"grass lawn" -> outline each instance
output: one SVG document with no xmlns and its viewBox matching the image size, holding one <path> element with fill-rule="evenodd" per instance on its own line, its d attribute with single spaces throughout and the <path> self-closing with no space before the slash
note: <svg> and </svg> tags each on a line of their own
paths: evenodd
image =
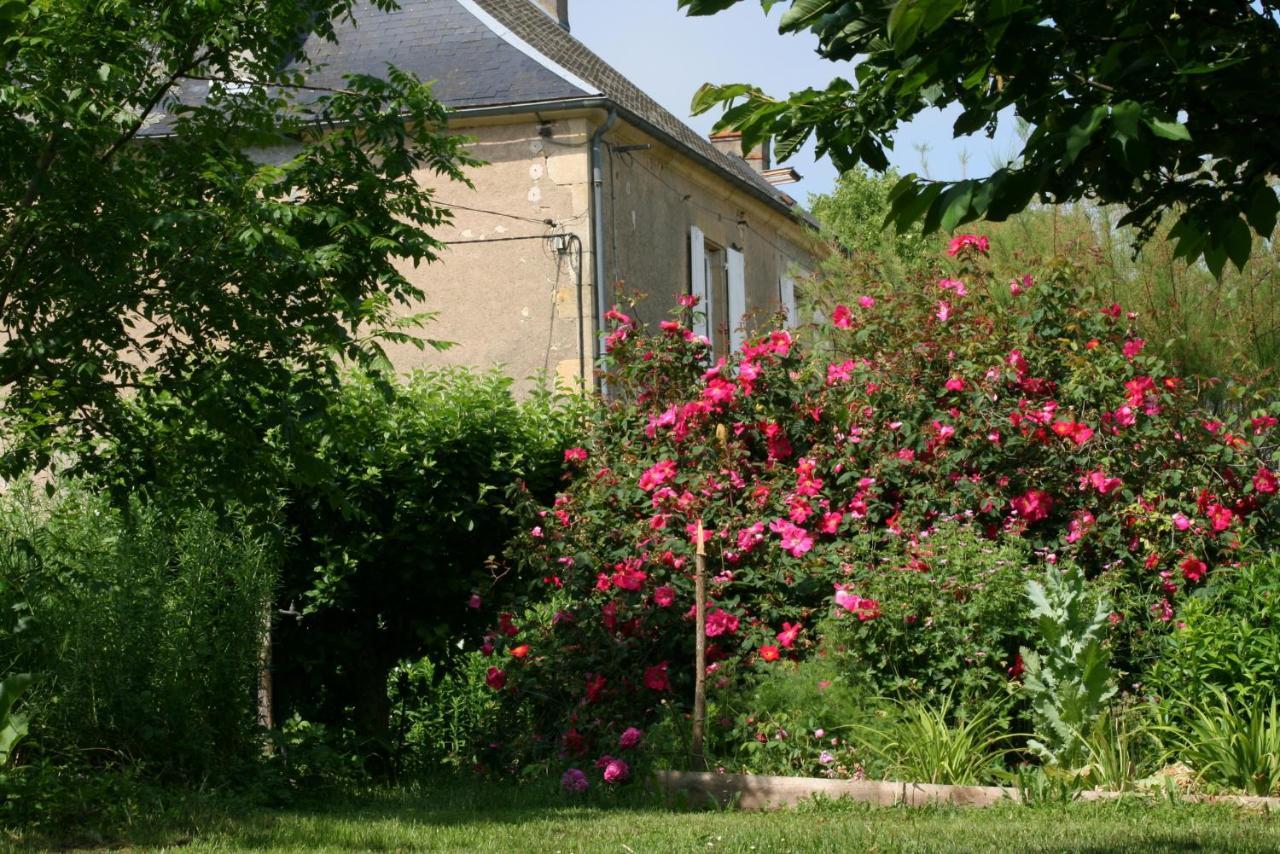
<svg viewBox="0 0 1280 854">
<path fill-rule="evenodd" d="M 193 851 L 261 850 L 294 851 L 412 850 L 593 852 L 742 851 L 1136 851 L 1140 850 L 1221 851 L 1280 851 L 1280 814 L 1268 815 L 1221 806 L 1181 805 L 1136 801 L 1000 807 L 984 810 L 952 808 L 874 808 L 859 804 L 826 802 L 774 813 L 675 811 L 633 795 L 629 802 L 569 804 L 557 793 L 541 788 L 458 783 L 341 797 L 281 809 L 204 807 L 192 816 L 136 824 L 124 837 L 69 837 L 59 842 Z"/>
</svg>

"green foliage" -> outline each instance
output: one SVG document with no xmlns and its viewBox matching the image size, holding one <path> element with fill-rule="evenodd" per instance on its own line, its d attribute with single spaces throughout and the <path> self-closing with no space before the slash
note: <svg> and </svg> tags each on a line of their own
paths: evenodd
<svg viewBox="0 0 1280 854">
<path fill-rule="evenodd" d="M 0 681 L 0 770 L 5 767 L 18 743 L 28 734 L 28 720 L 26 716 L 14 710 L 14 706 L 18 698 L 31 684 L 32 678 L 29 674 L 14 674 Z"/>
<path fill-rule="evenodd" d="M 1082 759 L 1085 735 L 1117 691 L 1109 666 L 1109 654 L 1104 645 L 1110 609 L 1086 585 L 1083 572 L 1073 564 L 1063 568 L 1049 566 L 1042 581 L 1028 581 L 1026 590 L 1033 606 L 1031 612 L 1037 634 L 1037 652 L 1024 648 L 1021 654 L 1025 665 L 1025 688 L 1029 697 L 1036 736 L 1028 746 L 1048 764 L 1075 769 Z"/>
<path fill-rule="evenodd" d="M 461 657 L 447 666 L 438 666 L 428 658 L 402 663 L 392 670 L 388 678 L 388 691 L 392 706 L 391 724 L 396 740 L 396 771 L 412 777 L 420 777 L 444 766 L 467 771 L 477 760 L 476 750 L 485 736 L 497 729 L 499 705 L 484 680 L 489 663 L 484 657 L 473 653 Z"/>
<path fill-rule="evenodd" d="M 224 531 L 213 513 L 197 509 L 168 513 L 163 506 L 135 501 L 122 511 L 101 497 L 66 484 L 48 502 L 14 491 L 0 499 L 0 575 L 8 584 L 0 596 L 0 610 L 26 619 L 26 627 L 6 649 L 16 667 L 38 676 L 27 702 L 39 711 L 23 750 L 32 758 L 81 755 L 86 763 L 112 760 L 141 763 L 151 772 L 194 780 L 231 775 L 261 752 L 255 696 L 265 612 L 275 581 L 273 554 L 265 543 L 245 533 Z"/>
<path fill-rule="evenodd" d="M 1176 376 L 1118 306 L 1101 312 L 1077 285 L 1075 264 L 1061 262 L 1002 286 L 989 270 L 985 237 L 958 237 L 952 277 L 942 281 L 868 284 L 862 298 L 835 306 L 813 349 L 784 330 L 756 334 L 724 362 L 709 364 L 707 345 L 688 329 L 694 305 L 650 332 L 616 308 L 607 344 L 613 400 L 601 409 L 555 503 L 520 506 L 528 521 L 506 551 L 507 566 L 527 584 L 511 591 L 509 612 L 490 629 L 491 686 L 513 717 L 528 714 L 530 725 L 509 728 L 502 747 L 519 757 L 502 767 L 562 762 L 566 738 L 584 755 L 607 755 L 628 728 L 648 728 L 687 708 L 692 686 L 693 539 L 699 523 L 711 533 L 708 548 L 710 703 L 746 675 L 826 653 L 873 693 L 950 699 L 967 719 L 993 695 L 1010 701 L 1002 715 L 1017 716 L 1022 697 L 1007 691 L 1019 645 L 1034 647 L 1021 593 L 1028 564 L 1076 565 L 1117 604 L 1114 646 L 1118 667 L 1133 676 L 1175 620 L 1183 601 L 1248 550 L 1269 542 L 1275 529 L 1275 401 L 1259 389 L 1221 413 L 1203 409 L 1192 379 Z M 1082 733 L 1111 690 L 1105 669 L 1058 628 L 1047 634 L 1040 672 L 1044 717 Z M 779 753 L 778 767 L 812 761 L 789 745 L 744 749 Z M 1050 750 L 1073 749 L 1073 734 L 1056 735 L 1040 730 Z M 528 603 L 550 603 L 539 616 Z"/>
<path fill-rule="evenodd" d="M 516 520 L 506 512 L 507 490 L 518 489 L 540 498 L 549 496 L 562 469 L 562 454 L 576 423 L 575 400 L 541 392 L 519 402 L 512 396 L 510 380 L 495 372 L 479 373 L 460 369 L 417 373 L 402 381 L 375 374 L 353 374 L 301 442 L 316 449 L 312 476 L 285 489 L 285 525 L 292 539 L 283 562 L 280 600 L 301 616 L 280 621 L 275 637 L 277 706 L 320 724 L 350 726 L 362 737 L 378 741 L 369 750 L 389 750 L 387 675 L 400 661 L 425 655 L 443 663 L 459 641 L 478 642 L 480 609 L 467 607 L 473 592 L 486 601 L 495 582 L 492 558 L 515 530 Z"/>
<path fill-rule="evenodd" d="M 1245 707 L 1266 701 L 1280 683 L 1280 555 L 1255 560 L 1218 575 L 1196 596 L 1189 600 L 1181 615 L 1179 629 L 1163 638 L 1143 679 L 1143 690 L 1158 697 L 1182 698 L 1189 701 L 1211 703 L 1215 692 L 1221 692 Z"/>
<path fill-rule="evenodd" d="M 999 703 L 980 708 L 968 717 L 956 714 L 946 698 L 940 701 L 901 700 L 880 726 L 854 728 L 853 741 L 864 749 L 878 756 L 887 766 L 888 778 L 905 782 L 956 785 L 976 785 L 991 782 L 997 778 L 1002 767 L 1002 757 L 1008 753 L 1014 737 L 1004 726 Z"/>
<path fill-rule="evenodd" d="M 1175 218 L 1171 213 L 1144 243 L 1131 227 L 1116 227 L 1124 211 L 1083 201 L 1072 205 L 1034 205 L 1003 223 L 990 223 L 993 266 L 1009 277 L 1028 266 L 1057 257 L 1072 259 L 1083 296 L 1089 294 L 1101 307 L 1115 303 L 1136 314 L 1137 332 L 1149 341 L 1159 342 L 1160 356 L 1185 376 L 1222 379 L 1265 388 L 1273 385 L 1280 366 L 1280 337 L 1274 333 L 1280 325 L 1280 257 L 1272 249 L 1279 232 L 1255 240 L 1249 260 L 1240 272 L 1229 266 L 1216 278 L 1204 265 L 1179 259 L 1169 230 Z M 1230 400 L 1231 389 L 1206 381 L 1200 391 L 1208 398 Z"/>
<path fill-rule="evenodd" d="M 882 172 L 899 126 L 929 109 L 957 106 L 962 110 L 952 130 L 957 139 L 981 131 L 992 136 L 1003 114 L 1010 110 L 1032 127 L 1015 162 L 984 178 L 934 182 L 909 174 L 895 187 L 889 219 L 901 230 L 922 221 L 925 232 L 951 229 L 979 218 L 1001 221 L 1037 198 L 1058 203 L 1094 198 L 1128 208 L 1124 220 L 1149 235 L 1172 207 L 1180 210 L 1173 232 L 1179 258 L 1203 258 L 1211 271 L 1219 274 L 1228 260 L 1242 268 L 1249 255 L 1252 233 L 1270 237 L 1280 205 L 1271 183 L 1280 173 L 1280 153 L 1240 143 L 1265 134 L 1280 121 L 1276 84 L 1280 77 L 1280 8 L 1272 0 L 1228 5 L 1175 3 L 1171 0 L 1013 0 L 789 0 L 761 0 L 761 6 L 788 5 L 778 25 L 782 32 L 810 31 L 819 38 L 819 54 L 835 62 L 856 62 L 856 82 L 842 78 L 777 99 L 750 85 L 705 86 L 694 98 L 695 113 L 723 104 L 727 111 L 716 127 L 740 129 L 747 150 L 766 137 L 776 137 L 782 158 L 815 136 L 819 153 L 830 155 L 842 172 L 862 164 Z M 691 14 L 713 14 L 740 0 L 679 0 Z"/>
<path fill-rule="evenodd" d="M 850 582 L 862 596 L 879 602 L 880 618 L 861 622 L 850 615 L 828 622 L 825 627 L 828 650 L 851 680 L 860 681 L 868 692 L 952 704 L 969 712 L 1001 698 L 1009 705 L 1008 671 L 1020 646 L 1031 639 L 1025 619 L 1023 592 L 1032 560 L 1029 546 L 1017 538 L 987 539 L 973 525 L 945 521 L 916 543 L 898 549 L 869 549 L 856 560 Z"/>
<path fill-rule="evenodd" d="M 1246 704 L 1235 700 L 1219 689 L 1214 689 L 1212 701 L 1182 702 L 1183 706 L 1176 718 L 1180 721 L 1161 727 L 1166 741 L 1204 782 L 1243 790 L 1251 794 L 1264 796 L 1280 794 L 1280 702 L 1273 696 L 1268 700 Z"/>
<path fill-rule="evenodd" d="M 859 773 L 876 775 L 885 770 L 878 756 L 850 741 L 850 734 L 860 723 L 872 731 L 885 716 L 886 702 L 869 691 L 861 678 L 848 672 L 832 656 L 822 655 L 772 668 L 745 682 L 738 690 L 715 698 L 707 717 L 717 725 L 711 727 L 713 763 L 747 773 L 849 778 Z M 678 756 L 676 763 L 685 763 L 685 756 Z"/>
<path fill-rule="evenodd" d="M 422 175 L 462 180 L 462 139 L 444 134 L 446 111 L 423 83 L 392 68 L 381 78 L 352 75 L 333 88 L 302 86 L 315 69 L 300 48 L 304 38 L 330 39 L 355 0 L 266 0 L 252 5 L 226 0 L 179 4 L 9 1 L 2 5 L 4 74 L 0 87 L 0 381 L 5 390 L 6 470 L 44 467 L 64 449 L 77 469 L 146 466 L 151 430 L 136 430 L 132 401 L 150 401 L 173 411 L 166 436 L 172 442 L 221 443 L 223 463 L 202 473 L 232 493 L 261 484 L 260 472 L 275 459 L 263 449 L 263 433 L 295 429 L 316 411 L 296 403 L 332 384 L 339 360 L 369 365 L 380 360 L 381 342 L 418 340 L 402 311 L 422 298 L 405 270 L 434 258 L 441 244 L 430 235 L 449 215 L 435 203 Z"/>
<path fill-rule="evenodd" d="M 860 167 L 841 174 L 832 194 L 812 196 L 810 200 L 811 213 L 820 221 L 823 236 L 854 259 L 870 262 L 878 279 L 882 281 L 898 281 L 907 276 L 933 272 L 939 267 L 933 241 L 922 234 L 920 228 L 913 227 L 900 234 L 890 233 L 882 226 L 890 208 L 890 194 L 899 177 L 893 169 L 879 176 Z"/>
<path fill-rule="evenodd" d="M 1140 781 L 1156 770 L 1154 766 L 1158 755 L 1158 739 L 1147 707 L 1117 702 L 1097 716 L 1086 729 L 1081 740 L 1082 768 L 1065 773 L 1077 776 L 1082 786 L 1113 791 L 1131 791 L 1137 788 Z M 1061 772 L 1061 768 L 1050 768 L 1048 773 Z"/>
</svg>

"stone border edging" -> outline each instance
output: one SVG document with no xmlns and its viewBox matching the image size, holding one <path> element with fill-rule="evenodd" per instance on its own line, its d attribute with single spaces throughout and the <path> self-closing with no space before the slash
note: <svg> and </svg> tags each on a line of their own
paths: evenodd
<svg viewBox="0 0 1280 854">
<path fill-rule="evenodd" d="M 794 805 L 817 794 L 834 800 L 842 798 L 881 806 L 945 804 L 976 807 L 987 807 L 1003 802 L 1021 802 L 1021 794 L 1016 788 L 992 786 L 961 786 L 880 781 L 865 781 L 762 775 L 725 774 L 709 772 L 659 771 L 655 773 L 659 788 L 669 796 L 678 793 L 712 801 L 721 806 L 732 804 L 743 810 L 764 810 Z M 1184 800 L 1206 803 L 1226 803 L 1280 812 L 1280 798 L 1237 795 L 1223 796 L 1187 796 Z M 1117 799 L 1125 793 L 1100 790 L 1083 790 L 1078 798 L 1088 801 Z"/>
</svg>

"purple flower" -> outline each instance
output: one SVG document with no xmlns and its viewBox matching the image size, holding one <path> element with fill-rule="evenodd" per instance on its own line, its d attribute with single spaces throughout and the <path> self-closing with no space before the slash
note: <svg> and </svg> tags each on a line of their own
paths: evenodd
<svg viewBox="0 0 1280 854">
<path fill-rule="evenodd" d="M 634 727 L 628 727 L 621 735 L 619 739 L 619 746 L 623 749 L 632 749 L 638 746 L 642 739 L 643 735 L 642 731 Z"/>
<path fill-rule="evenodd" d="M 576 793 L 581 793 L 586 791 L 589 786 L 589 781 L 585 773 L 581 770 L 577 768 L 568 768 L 561 777 L 561 785 L 567 792 Z"/>
<path fill-rule="evenodd" d="M 820 763 L 827 765 L 831 764 L 835 761 L 835 757 L 828 751 L 822 751 L 818 758 Z"/>
</svg>

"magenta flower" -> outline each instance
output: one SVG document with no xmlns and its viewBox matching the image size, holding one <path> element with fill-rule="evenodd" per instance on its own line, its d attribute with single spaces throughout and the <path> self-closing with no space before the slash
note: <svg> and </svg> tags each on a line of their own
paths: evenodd
<svg viewBox="0 0 1280 854">
<path fill-rule="evenodd" d="M 873 296 L 864 295 L 859 297 L 858 302 L 859 306 L 864 309 L 869 309 L 875 306 L 876 302 Z"/>
<path fill-rule="evenodd" d="M 1045 519 L 1051 511 L 1054 503 L 1052 497 L 1042 490 L 1031 489 L 1022 495 L 1011 500 L 1011 506 L 1018 516 L 1029 523 L 1033 523 Z"/>
<path fill-rule="evenodd" d="M 795 557 L 800 557 L 812 549 L 814 541 L 811 535 L 804 529 L 785 519 L 778 519 L 770 524 L 770 530 L 781 535 L 781 548 Z"/>
<path fill-rule="evenodd" d="M 662 692 L 669 690 L 670 686 L 669 679 L 667 672 L 669 666 L 668 662 L 664 661 L 657 665 L 647 667 L 643 676 L 643 682 L 650 690 Z"/>
<path fill-rule="evenodd" d="M 1207 572 L 1208 568 L 1206 563 L 1194 557 L 1189 557 L 1184 560 L 1180 566 L 1184 577 L 1188 582 L 1196 583 L 1200 581 Z"/>
<path fill-rule="evenodd" d="M 642 731 L 635 727 L 629 727 L 619 736 L 619 746 L 623 749 L 634 749 L 641 743 L 643 736 Z"/>
<path fill-rule="evenodd" d="M 506 681 L 506 673 L 498 667 L 491 667 L 487 670 L 485 683 L 492 689 L 496 691 L 500 691 L 505 687 Z"/>
<path fill-rule="evenodd" d="M 1145 346 L 1145 340 L 1140 338 L 1126 340 L 1122 348 L 1122 352 L 1126 359 L 1132 360 L 1141 353 Z"/>
<path fill-rule="evenodd" d="M 666 608 L 674 604 L 676 594 L 673 588 L 664 585 L 659 587 L 654 590 L 653 597 L 654 603 L 660 607 Z"/>
<path fill-rule="evenodd" d="M 847 305 L 840 304 L 835 307 L 832 318 L 832 324 L 838 328 L 845 329 L 851 328 L 852 323 L 852 314 Z"/>
<path fill-rule="evenodd" d="M 584 449 L 580 447 L 575 447 L 564 450 L 564 462 L 569 463 L 585 463 L 588 458 L 588 452 Z"/>
<path fill-rule="evenodd" d="M 675 461 L 664 459 L 653 465 L 640 476 L 639 483 L 639 488 L 646 492 L 655 489 L 672 479 L 675 475 L 677 468 Z"/>
<path fill-rule="evenodd" d="M 983 254 L 988 254 L 990 250 L 989 238 L 981 235 L 965 234 L 956 235 L 950 242 L 947 251 L 949 256 L 954 257 L 964 252 L 977 252 Z"/>
<path fill-rule="evenodd" d="M 631 773 L 628 764 L 624 761 L 616 758 L 611 760 L 604 766 L 603 777 L 605 782 L 611 784 L 622 783 L 626 781 Z"/>
<path fill-rule="evenodd" d="M 791 648 L 795 642 L 802 628 L 802 624 L 798 622 L 794 624 L 783 621 L 783 630 L 777 633 L 776 637 L 780 645 L 784 648 Z"/>
<path fill-rule="evenodd" d="M 725 634 L 732 634 L 737 632 L 740 625 L 739 617 L 716 607 L 706 615 L 706 637 L 715 637 Z"/>
</svg>

